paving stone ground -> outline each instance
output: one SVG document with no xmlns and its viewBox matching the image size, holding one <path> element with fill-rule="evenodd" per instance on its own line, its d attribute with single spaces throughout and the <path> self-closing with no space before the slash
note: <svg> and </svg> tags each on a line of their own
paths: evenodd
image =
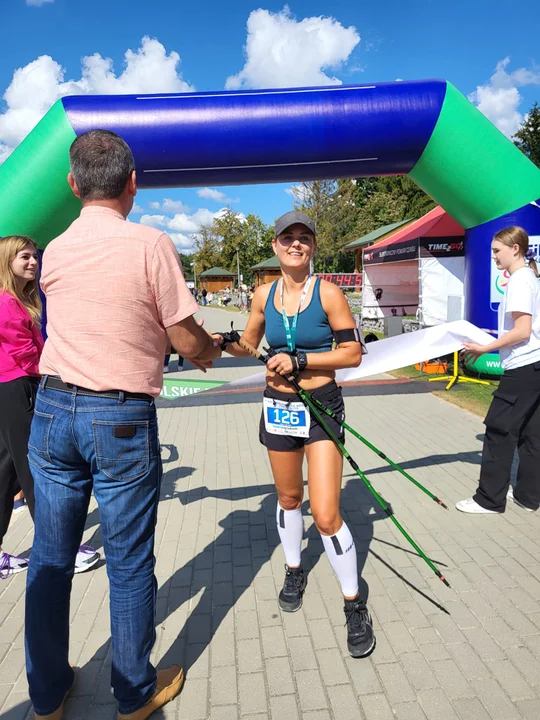
<svg viewBox="0 0 540 720">
<path fill-rule="evenodd" d="M 345 468 L 341 510 L 356 540 L 362 574 L 362 589 L 368 596 L 377 636 L 377 647 L 370 659 L 354 660 L 347 655 L 341 595 L 310 516 L 306 488 L 304 563 L 310 575 L 303 608 L 291 616 L 280 612 L 276 599 L 283 579 L 283 558 L 275 526 L 275 497 L 266 453 L 258 442 L 259 398 L 253 393 L 230 396 L 200 395 L 173 404 L 159 400 L 160 431 L 165 469 L 157 528 L 157 575 L 159 582 L 155 660 L 159 665 L 182 662 L 189 672 L 183 694 L 154 717 L 205 720 L 534 720 L 540 719 L 540 514 L 529 514 L 511 504 L 503 516 L 467 516 L 453 510 L 453 503 L 473 493 L 479 472 L 482 420 L 410 384 L 348 387 L 345 402 L 349 422 L 435 493 L 446 499 L 452 510 L 446 512 L 354 439 L 348 440 L 348 448 L 415 540 L 439 565 L 453 587 L 449 590 L 435 577 L 379 509 L 359 479 Z M 73 696 L 66 705 L 65 720 L 110 720 L 117 713 L 110 690 L 108 588 L 105 567 L 102 563 L 96 570 L 74 577 L 71 615 L 71 660 L 81 668 Z M 23 641 L 24 575 L 0 583 L 0 719 L 21 720 L 31 717 L 24 666 Z M 28 515 L 16 515 L 4 544 L 6 549 L 23 553 L 31 547 L 32 531 Z M 211 371 L 224 380 L 257 371 L 257 366 L 229 362 Z M 99 512 L 92 500 L 84 540 L 100 547 Z M 214 330 L 230 323 L 231 313 L 206 309 L 207 326 Z"/>
</svg>

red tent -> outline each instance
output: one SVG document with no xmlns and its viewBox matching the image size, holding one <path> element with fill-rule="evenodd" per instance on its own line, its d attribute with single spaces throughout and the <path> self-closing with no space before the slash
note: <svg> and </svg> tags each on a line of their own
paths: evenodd
<svg viewBox="0 0 540 720">
<path fill-rule="evenodd" d="M 463 296 L 464 252 L 464 228 L 440 207 L 436 207 L 421 218 L 394 233 L 364 250 L 363 305 L 363 316 L 373 318 L 395 315 L 415 316 L 428 326 L 448 321 L 448 296 Z"/>
</svg>

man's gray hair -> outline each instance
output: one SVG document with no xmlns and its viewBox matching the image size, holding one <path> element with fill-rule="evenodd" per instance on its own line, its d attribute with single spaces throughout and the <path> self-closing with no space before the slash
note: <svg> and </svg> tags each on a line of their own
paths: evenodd
<svg viewBox="0 0 540 720">
<path fill-rule="evenodd" d="M 79 189 L 81 200 L 95 200 L 114 199 L 119 197 L 123 191 L 135 166 L 133 155 L 128 145 L 121 137 L 114 133 L 106 130 L 96 129 L 84 133 L 75 139 L 70 148 L 70 159 L 71 173 Z"/>
</svg>

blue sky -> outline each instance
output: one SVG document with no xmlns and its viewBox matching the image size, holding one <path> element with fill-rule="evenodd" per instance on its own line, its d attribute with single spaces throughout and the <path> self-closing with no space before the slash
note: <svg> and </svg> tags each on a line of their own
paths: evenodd
<svg viewBox="0 0 540 720">
<path fill-rule="evenodd" d="M 509 136 L 535 100 L 540 100 L 539 0 L 524 0 L 513 6 L 502 0 L 455 0 L 450 4 L 434 0 L 392 0 L 365 3 L 342 0 L 298 0 L 285 5 L 272 2 L 255 3 L 246 1 L 182 3 L 178 0 L 92 0 L 91 4 L 72 0 L 2 0 L 0 61 L 0 158 L 5 158 L 53 102 L 64 92 L 174 92 L 181 89 L 216 90 L 228 87 L 258 87 L 389 81 L 437 77 L 449 79 Z M 141 192 L 136 199 L 141 211 L 133 218 L 168 228 L 180 248 L 189 246 L 190 231 L 199 221 L 206 222 L 230 200 L 233 208 L 245 214 L 256 212 L 268 223 L 293 206 L 288 184 L 206 189 L 202 198 L 194 188 Z"/>
</svg>

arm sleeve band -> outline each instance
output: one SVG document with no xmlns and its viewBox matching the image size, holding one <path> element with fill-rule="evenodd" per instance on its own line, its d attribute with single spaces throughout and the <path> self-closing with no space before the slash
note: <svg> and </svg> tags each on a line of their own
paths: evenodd
<svg viewBox="0 0 540 720">
<path fill-rule="evenodd" d="M 348 342 L 361 342 L 361 340 L 358 329 L 356 327 L 354 328 L 339 330 L 334 332 L 334 336 L 337 344 Z"/>
</svg>

